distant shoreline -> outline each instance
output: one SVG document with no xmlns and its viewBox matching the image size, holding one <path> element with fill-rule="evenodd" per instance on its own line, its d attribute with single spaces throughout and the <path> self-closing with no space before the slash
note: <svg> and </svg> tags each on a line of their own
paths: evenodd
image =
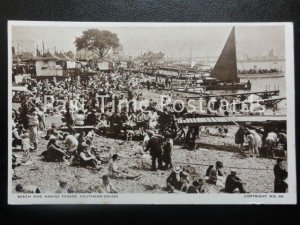
<svg viewBox="0 0 300 225">
<path fill-rule="evenodd" d="M 261 62 L 283 62 L 286 60 L 284 59 L 251 59 L 247 60 L 238 60 L 237 63 L 246 63 Z"/>
<path fill-rule="evenodd" d="M 284 72 L 281 72 L 277 73 L 270 73 L 254 74 L 238 74 L 238 77 L 241 78 L 249 78 L 247 77 L 252 78 L 274 78 L 285 77 Z"/>
</svg>

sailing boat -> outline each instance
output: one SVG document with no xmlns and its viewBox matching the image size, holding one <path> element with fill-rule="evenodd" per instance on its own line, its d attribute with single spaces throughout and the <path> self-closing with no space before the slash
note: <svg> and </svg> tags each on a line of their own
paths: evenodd
<svg viewBox="0 0 300 225">
<path fill-rule="evenodd" d="M 238 76 L 237 67 L 236 47 L 235 36 L 235 27 L 233 27 L 230 33 L 223 49 L 210 75 L 210 78 L 214 79 L 204 79 L 204 85 L 206 86 L 206 90 L 239 90 L 237 89 L 250 90 L 251 88 L 251 84 L 249 81 L 246 83 L 240 83 L 240 80 Z"/>
</svg>

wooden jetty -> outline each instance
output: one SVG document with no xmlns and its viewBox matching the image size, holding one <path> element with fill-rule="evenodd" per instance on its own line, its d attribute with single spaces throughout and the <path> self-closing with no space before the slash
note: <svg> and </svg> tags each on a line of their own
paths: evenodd
<svg viewBox="0 0 300 225">
<path fill-rule="evenodd" d="M 200 94 L 200 96 L 192 96 L 188 97 L 188 99 L 199 98 L 206 98 L 208 99 L 216 97 L 225 97 L 227 96 L 240 98 L 241 101 L 243 101 L 249 97 L 251 95 L 256 95 L 263 99 L 268 99 L 273 96 L 279 96 L 280 91 L 278 90 L 275 90 L 271 91 L 266 91 L 242 92 L 238 93 L 222 94 L 201 94 L 198 92 L 191 92 L 194 94 Z M 185 91 L 180 91 L 183 92 Z M 187 93 L 186 91 L 185 93 Z"/>
<path fill-rule="evenodd" d="M 259 103 L 265 105 L 272 104 L 276 104 L 280 102 L 281 101 L 286 99 L 286 97 L 274 97 L 276 98 L 262 99 L 252 101 L 248 101 L 250 103 Z M 245 102 L 247 103 L 247 101 Z"/>
<path fill-rule="evenodd" d="M 260 125 L 267 122 L 286 122 L 287 118 L 286 116 L 241 116 L 225 117 L 221 117 L 215 116 L 217 117 L 209 117 L 193 118 L 181 119 L 177 120 L 178 126 L 205 126 L 209 125 L 213 126 L 218 125 L 232 125 L 242 123 L 242 124 L 246 124 L 250 123 L 254 125 Z"/>
</svg>

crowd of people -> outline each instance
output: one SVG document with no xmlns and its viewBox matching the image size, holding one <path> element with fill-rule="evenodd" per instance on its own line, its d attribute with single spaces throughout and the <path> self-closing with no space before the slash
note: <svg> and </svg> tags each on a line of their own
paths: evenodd
<svg viewBox="0 0 300 225">
<path fill-rule="evenodd" d="M 240 149 L 243 153 L 244 149 L 244 143 L 247 142 L 248 146 L 248 151 L 254 156 L 261 156 L 263 153 L 266 157 L 275 158 L 275 151 L 283 153 L 283 157 L 287 158 L 287 138 L 286 131 L 282 130 L 276 126 L 266 126 L 260 129 L 254 127 L 241 125 L 237 131 L 235 135 L 235 143 L 240 145 Z"/>
<path fill-rule="evenodd" d="M 50 81 L 44 80 L 26 79 L 23 84 L 29 90 L 21 96 L 13 96 L 20 98 L 20 107 L 13 110 L 12 118 L 13 148 L 21 148 L 26 159 L 36 152 L 42 150 L 40 154 L 44 161 L 63 162 L 68 165 L 85 167 L 98 171 L 103 171 L 106 166 L 107 170 L 102 177 L 103 184 L 98 188 L 99 192 L 118 193 L 117 189 L 111 184 L 110 179 L 126 179 L 137 180 L 141 179 L 142 174 L 133 174 L 126 168 L 121 168 L 118 164 L 119 155 L 113 154 L 108 158 L 99 154 L 98 147 L 94 143 L 94 136 L 113 134 L 113 137 L 122 137 L 132 145 L 133 137 L 143 141 L 143 154 L 151 154 L 151 171 L 173 169 L 166 182 L 168 191 L 173 193 L 177 191 L 189 193 L 204 193 L 203 184 L 217 184 L 218 177 L 222 177 L 220 162 L 208 170 L 207 178 L 200 178 L 191 182 L 188 178 L 188 172 L 182 168 L 174 165 L 172 158 L 174 143 L 172 131 L 176 130 L 176 120 L 178 116 L 170 107 L 160 108 L 152 98 L 146 99 L 143 95 L 143 87 L 151 89 L 149 82 L 143 82 L 148 79 L 142 74 L 132 74 L 128 73 L 122 74 L 117 72 L 108 74 L 102 73 L 86 79 L 70 76 L 60 81 L 54 79 Z M 241 192 L 245 192 L 242 181 L 236 175 L 236 171 L 232 170 L 224 182 L 225 192 L 232 193 L 237 189 Z M 253 151 L 257 151 L 257 134 L 248 129 L 240 131 L 238 144 L 243 145 L 245 134 L 249 142 L 253 144 Z M 185 142 L 188 146 L 199 134 L 199 127 L 190 126 L 188 130 Z M 53 115 L 60 116 L 63 125 L 59 126 L 55 122 L 46 128 L 46 118 Z M 46 149 L 39 149 L 38 136 L 48 141 Z M 66 182 L 60 182 L 60 192 L 66 191 Z M 15 191 L 21 192 L 27 190 L 19 184 Z M 271 146 L 272 135 L 269 133 L 266 139 Z M 169 79 L 165 85 L 170 85 Z M 140 108 L 135 105 L 141 103 Z M 253 141 L 249 141 L 251 136 Z M 14 163 L 14 167 L 19 165 Z"/>
</svg>

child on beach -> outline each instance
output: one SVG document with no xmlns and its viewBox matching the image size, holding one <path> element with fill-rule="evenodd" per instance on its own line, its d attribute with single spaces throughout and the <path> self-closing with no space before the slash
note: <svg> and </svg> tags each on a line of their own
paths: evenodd
<svg viewBox="0 0 300 225">
<path fill-rule="evenodd" d="M 29 135 L 30 134 L 26 133 L 25 132 L 24 137 L 22 140 L 22 148 L 24 155 L 25 158 L 29 158 L 29 152 L 31 148 Z"/>
</svg>

